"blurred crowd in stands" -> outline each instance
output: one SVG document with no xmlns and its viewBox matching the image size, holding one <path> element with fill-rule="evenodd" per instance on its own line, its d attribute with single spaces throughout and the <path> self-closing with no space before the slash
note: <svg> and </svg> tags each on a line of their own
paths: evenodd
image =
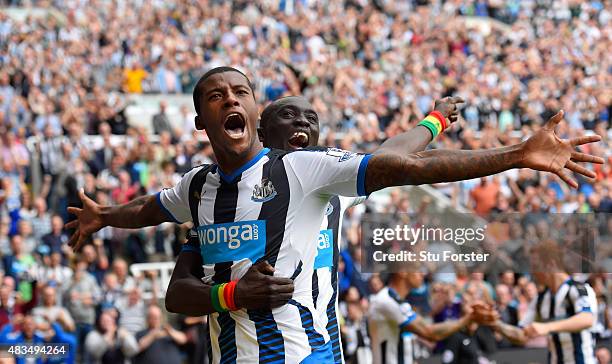
<svg viewBox="0 0 612 364">
<path fill-rule="evenodd" d="M 166 114 L 167 104 L 162 102 L 148 129 L 128 124 L 125 112 L 130 94 L 190 94 L 199 77 L 212 66 L 231 65 L 244 71 L 253 81 L 260 106 L 285 95 L 302 94 L 310 100 L 321 119 L 322 145 L 370 153 L 386 138 L 414 127 L 432 108 L 433 100 L 452 94 L 466 99 L 459 122 L 431 145 L 438 148 L 479 149 L 518 143 L 561 108 L 566 116 L 557 133 L 563 137 L 596 132 L 603 140 L 583 151 L 606 158 L 607 164 L 595 167 L 596 180 L 579 179 L 580 189 L 572 191 L 555 177 L 518 169 L 488 178 L 434 186 L 459 206 L 469 207 L 482 216 L 492 212 L 612 212 L 612 151 L 608 137 L 612 99 L 612 1 L 545 0 L 349 1 L 268 0 L 255 3 L 248 1 L 28 1 L 59 11 L 19 20 L 0 9 L 0 252 L 2 259 L 0 294 L 0 327 L 3 335 L 79 344 L 71 355 L 97 363 L 117 363 L 132 358 L 139 363 L 170 363 L 184 357 L 199 363 L 206 354 L 203 318 L 175 318 L 171 327 L 156 300 L 143 300 L 142 287 L 158 287 L 155 273 L 134 277 L 129 272 L 129 264 L 173 260 L 179 251 L 187 229 L 171 224 L 135 231 L 107 228 L 97 233 L 91 244 L 76 254 L 67 247 L 66 206 L 80 204 L 76 192 L 81 188 L 99 204 L 118 204 L 174 185 L 190 167 L 215 160 L 210 144 L 194 136 L 192 105 L 180 105 L 182 124 L 173 126 Z M 417 275 L 409 300 L 423 316 L 437 322 L 460 315 L 461 295 L 467 290 L 485 292 L 498 306 L 507 322 L 516 322 L 538 290 L 528 276 L 502 272 L 491 274 L 457 272 L 453 282 L 435 280 L 432 271 Z M 358 244 L 361 207 L 349 212 L 342 247 L 340 287 L 345 358 L 356 363 L 358 348 L 368 346 L 366 322 L 369 295 L 384 286 L 384 277 L 361 273 Z M 601 303 L 599 336 L 610 337 L 610 277 L 602 274 L 590 277 Z M 396 190 L 386 212 L 414 212 L 404 191 Z M 422 342 L 422 355 L 445 347 Z M 24 1 L 0 0 L 0 4 L 24 6 Z M 92 143 L 88 135 L 100 135 L 100 144 Z M 498 338 L 497 347 L 510 346 Z M 37 190 L 33 190 L 34 179 L 41 181 Z"/>
</svg>

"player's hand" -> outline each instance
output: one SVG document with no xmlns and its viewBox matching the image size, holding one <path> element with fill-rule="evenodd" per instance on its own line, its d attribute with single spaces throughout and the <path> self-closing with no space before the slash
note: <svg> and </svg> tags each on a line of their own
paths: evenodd
<svg viewBox="0 0 612 364">
<path fill-rule="evenodd" d="M 267 261 L 262 261 L 250 267 L 246 274 L 238 281 L 235 291 L 235 303 L 239 308 L 256 309 L 269 309 L 279 307 L 287 303 L 292 297 L 294 286 L 293 280 L 289 278 L 273 277 L 274 269 Z"/>
<path fill-rule="evenodd" d="M 524 331 L 525 335 L 529 338 L 532 338 L 540 336 L 544 336 L 548 334 L 550 332 L 547 325 L 544 323 L 540 323 L 534 322 L 525 328 Z"/>
<path fill-rule="evenodd" d="M 578 163 L 583 162 L 602 164 L 605 162 L 602 158 L 575 151 L 577 146 L 589 143 L 597 142 L 601 140 L 600 135 L 583 136 L 570 139 L 561 139 L 555 134 L 554 129 L 563 118 L 564 114 L 562 110 L 549 119 L 545 126 L 527 140 L 521 144 L 522 159 L 519 168 L 530 168 L 536 170 L 549 172 L 555 174 L 572 187 L 577 188 L 578 186 L 577 182 L 569 176 L 569 171 L 576 172 L 590 178 L 595 178 L 596 174 Z"/>
<path fill-rule="evenodd" d="M 76 215 L 77 219 L 70 222 L 65 225 L 65 229 L 76 229 L 70 239 L 68 245 L 76 251 L 86 242 L 91 235 L 99 230 L 104 226 L 101 215 L 101 205 L 98 204 L 85 195 L 84 191 L 82 189 L 78 192 L 84 208 L 70 207 L 67 208 L 68 213 Z"/>
<path fill-rule="evenodd" d="M 480 302 L 475 302 L 470 306 L 471 310 L 470 316 L 471 320 L 479 324 L 491 326 L 494 325 L 500 316 L 498 312 L 491 306 L 479 301 Z"/>
<path fill-rule="evenodd" d="M 446 97 L 435 101 L 434 111 L 439 111 L 444 117 L 450 121 L 450 123 L 454 123 L 458 119 L 459 113 L 458 109 L 457 104 L 466 102 L 462 98 L 458 97 Z"/>
</svg>

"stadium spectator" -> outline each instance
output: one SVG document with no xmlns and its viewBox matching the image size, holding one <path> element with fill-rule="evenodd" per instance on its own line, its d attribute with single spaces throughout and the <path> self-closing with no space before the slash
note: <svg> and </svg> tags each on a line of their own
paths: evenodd
<svg viewBox="0 0 612 364">
<path fill-rule="evenodd" d="M 56 323 L 42 322 L 37 324 L 31 315 L 16 316 L 14 322 L 4 326 L 0 333 L 0 343 L 11 345 L 35 344 L 42 345 L 51 344 L 59 350 L 63 351 L 62 355 L 47 359 L 44 363 L 64 363 L 71 364 L 75 363 L 75 355 L 76 341 L 73 336 L 63 331 L 62 326 Z M 16 358 L 16 363 L 28 363 L 32 361 L 22 356 Z M 43 364 L 42 358 L 36 358 L 36 364 Z"/>
<path fill-rule="evenodd" d="M 512 306 L 512 295 L 509 287 L 505 284 L 498 284 L 496 288 L 496 308 L 500 315 L 500 320 L 507 324 L 515 326 L 519 324 L 518 312 L 516 308 Z M 501 348 L 513 347 L 511 343 L 500 335 L 496 335 L 497 346 Z"/>
<path fill-rule="evenodd" d="M 42 237 L 42 242 L 49 247 L 50 251 L 63 251 L 63 246 L 67 244 L 69 236 L 63 231 L 64 222 L 61 216 L 55 214 L 51 219 L 51 232 L 47 234 Z"/>
<path fill-rule="evenodd" d="M 136 282 L 134 278 L 128 274 L 128 266 L 126 261 L 122 258 L 117 258 L 113 261 L 112 268 L 112 272 L 116 275 L 118 283 L 120 288 L 123 292 L 127 292 L 131 290 L 136 287 Z"/>
<path fill-rule="evenodd" d="M 35 293 L 30 301 L 25 302 L 19 297 L 12 297 L 13 289 L 10 285 L 2 284 L 0 287 L 0 329 L 11 322 L 11 321 L 17 317 L 23 317 L 23 315 L 27 314 L 33 309 L 36 304 L 36 295 Z"/>
<path fill-rule="evenodd" d="M 64 331 L 73 332 L 77 329 L 76 328 L 74 321 L 67 309 L 57 304 L 57 296 L 56 289 L 51 286 L 46 286 L 42 288 L 41 298 L 42 296 L 42 305 L 33 309 L 32 315 L 37 323 L 42 322 L 57 323 L 62 326 Z"/>
<path fill-rule="evenodd" d="M 100 295 L 100 289 L 94 277 L 87 272 L 87 264 L 84 260 L 80 260 L 76 265 L 74 274 L 71 282 L 65 294 L 65 300 L 63 301 L 65 305 L 74 319 L 77 329 L 76 333 L 81 355 L 83 355 L 83 345 L 85 338 L 92 329 L 95 323 L 96 315 L 95 306 L 99 299 Z"/>
<path fill-rule="evenodd" d="M 33 285 L 32 283 L 35 278 L 34 272 L 35 272 L 37 264 L 33 256 L 23 251 L 23 240 L 21 236 L 17 234 L 12 236 L 10 240 L 12 254 L 3 257 L 2 262 L 5 270 L 5 274 L 15 279 L 17 287 L 22 299 L 26 301 L 30 301 L 33 295 Z"/>
<path fill-rule="evenodd" d="M 134 287 L 116 300 L 116 306 L 120 314 L 119 324 L 133 335 L 134 335 L 144 329 L 146 325 L 146 306 L 145 302 L 142 298 L 139 288 Z"/>
<path fill-rule="evenodd" d="M 136 337 L 139 347 L 139 352 L 132 361 L 136 364 L 154 363 L 177 363 L 182 361 L 181 353 L 179 347 L 183 345 L 187 342 L 187 336 L 182 332 L 175 329 L 167 323 L 163 324 L 162 310 L 156 305 L 150 305 L 147 311 L 147 328 L 137 333 Z"/>
<path fill-rule="evenodd" d="M 133 335 L 123 328 L 118 326 L 116 319 L 109 311 L 103 311 L 98 317 L 95 329 L 88 333 L 87 337 L 84 341 L 85 350 L 88 356 L 97 364 L 110 364 L 129 363 L 129 359 L 135 355 L 138 351 L 138 344 Z"/>
</svg>

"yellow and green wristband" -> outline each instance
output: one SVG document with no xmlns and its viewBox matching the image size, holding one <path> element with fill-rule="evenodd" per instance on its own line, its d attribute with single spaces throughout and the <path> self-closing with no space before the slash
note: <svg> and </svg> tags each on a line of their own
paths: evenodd
<svg viewBox="0 0 612 364">
<path fill-rule="evenodd" d="M 428 114 L 426 118 L 417 124 L 426 127 L 432 134 L 432 139 L 434 139 L 442 132 L 447 128 L 446 120 L 444 116 L 438 111 L 433 111 Z"/>
<path fill-rule="evenodd" d="M 234 298 L 234 294 L 236 286 L 238 281 L 235 280 L 228 283 L 219 284 L 215 285 L 211 288 L 211 301 L 212 305 L 216 312 L 221 312 L 234 311 L 238 309 L 235 303 Z"/>
</svg>

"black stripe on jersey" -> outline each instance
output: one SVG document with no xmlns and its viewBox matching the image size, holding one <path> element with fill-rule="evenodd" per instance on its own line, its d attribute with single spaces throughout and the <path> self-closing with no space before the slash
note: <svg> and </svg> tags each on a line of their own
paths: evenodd
<svg viewBox="0 0 612 364">
<path fill-rule="evenodd" d="M 553 332 L 552 337 L 554 346 L 557 358 L 557 363 L 562 364 L 564 363 L 564 357 L 559 336 L 559 334 Z M 555 295 L 554 295 L 551 290 L 550 295 L 550 304 L 549 319 L 553 319 L 555 316 Z"/>
<path fill-rule="evenodd" d="M 209 364 L 213 362 L 212 346 L 210 332 L 210 322 L 212 315 L 208 315 L 208 319 L 205 325 L 205 334 L 206 338 L 207 352 Z"/>
<path fill-rule="evenodd" d="M 221 178 L 221 183 L 217 191 L 214 207 L 214 223 L 217 224 L 233 222 L 235 218 L 238 196 L 238 183 L 241 179 L 241 175 L 232 183 L 225 183 Z M 213 282 L 217 284 L 229 282 L 231 279 L 231 267 L 233 262 L 221 262 L 214 265 L 215 273 L 213 277 Z"/>
<path fill-rule="evenodd" d="M 546 294 L 547 291 L 548 293 L 548 288 L 538 294 L 536 305 L 536 314 L 534 320 L 535 321 L 543 321 L 543 318 L 541 314 L 541 310 L 543 302 L 543 300 Z M 550 316 L 553 313 L 549 313 L 549 318 Z"/>
<path fill-rule="evenodd" d="M 312 296 L 315 309 L 317 308 L 317 301 L 319 293 L 319 289 L 318 278 L 317 270 L 316 269 L 313 271 L 312 278 Z"/>
<path fill-rule="evenodd" d="M 335 293 L 337 290 L 337 271 L 339 255 L 339 243 L 340 233 L 339 229 L 341 209 L 340 200 L 338 196 L 333 196 L 329 202 L 333 208 L 332 213 L 327 217 L 328 223 L 328 229 L 332 229 L 333 233 L 333 264 L 331 278 L 331 280 L 333 287 Z M 335 302 L 335 296 L 334 299 Z"/>
<path fill-rule="evenodd" d="M 249 317 L 255 324 L 256 331 L 259 350 L 259 363 L 284 363 L 285 359 L 284 339 L 281 332 L 278 328 L 272 313 L 271 310 L 247 310 Z"/>
<path fill-rule="evenodd" d="M 404 364 L 404 348 L 402 334 L 401 330 L 400 329 L 398 344 L 397 352 L 398 354 L 398 359 L 397 363 L 400 364 Z"/>
<path fill-rule="evenodd" d="M 225 183 L 221 178 L 221 183 L 217 191 L 214 207 L 214 224 L 234 222 L 236 212 L 238 195 L 238 185 L 241 175 L 232 183 Z M 231 317 L 230 312 L 223 312 L 218 314 L 217 321 L 221 329 L 218 340 L 221 356 L 220 363 L 235 363 L 237 356 L 237 351 L 235 335 L 235 322 Z M 232 262 L 216 263 L 214 267 L 215 273 L 213 277 L 213 282 L 217 284 L 231 281 L 231 270 Z"/>
<path fill-rule="evenodd" d="M 272 150 L 266 154 L 269 159 L 262 167 L 262 178 L 272 182 L 277 195 L 269 201 L 263 202 L 258 219 L 266 221 L 266 240 L 265 255 L 259 260 L 267 260 L 270 265 L 275 266 L 278 255 L 284 236 L 286 219 L 289 203 L 289 184 L 284 165 L 281 159 L 287 152 L 279 150 Z M 248 310 L 249 317 L 255 324 L 259 349 L 259 363 L 283 363 L 285 359 L 284 339 L 270 310 Z M 301 262 L 297 269 L 301 271 Z"/>
<path fill-rule="evenodd" d="M 332 229 L 333 243 L 333 264 L 331 272 L 331 281 L 333 292 L 331 299 L 327 306 L 327 317 L 328 319 L 326 327 L 327 331 L 330 336 L 335 363 L 342 363 L 342 349 L 340 343 L 340 338 L 338 330 L 338 324 L 336 314 L 336 308 L 335 304 L 338 290 L 338 266 L 339 254 L 340 234 L 339 227 L 340 229 L 341 207 L 339 196 L 332 196 L 329 202 L 333 208 L 331 214 L 327 216 L 328 224 L 328 229 Z"/>
<path fill-rule="evenodd" d="M 199 215 L 198 211 L 201 203 L 201 196 L 203 187 L 206 181 L 206 177 L 211 169 L 211 165 L 206 165 L 196 173 L 193 177 L 189 186 L 188 193 L 188 198 L 190 210 L 194 227 L 193 228 L 194 232 L 199 225 Z"/>
<path fill-rule="evenodd" d="M 381 347 L 382 363 L 386 363 L 387 361 L 387 341 L 385 341 L 381 343 Z"/>
<path fill-rule="evenodd" d="M 324 345 L 325 341 L 323 336 L 315 330 L 314 325 L 314 321 L 312 313 L 309 309 L 305 307 L 295 300 L 291 299 L 288 303 L 293 305 L 297 307 L 299 311 L 302 323 L 302 326 L 308 338 L 309 343 L 312 352 Z"/>
<path fill-rule="evenodd" d="M 275 266 L 277 259 L 284 237 L 286 220 L 290 197 L 290 192 L 288 179 L 284 164 L 281 159 L 286 153 L 285 151 L 273 150 L 267 154 L 269 160 L 263 165 L 262 177 L 271 181 L 277 193 L 276 197 L 263 203 L 260 212 L 258 220 L 266 220 L 266 244 L 265 253 L 263 259 L 267 260 L 270 265 Z"/>
</svg>

